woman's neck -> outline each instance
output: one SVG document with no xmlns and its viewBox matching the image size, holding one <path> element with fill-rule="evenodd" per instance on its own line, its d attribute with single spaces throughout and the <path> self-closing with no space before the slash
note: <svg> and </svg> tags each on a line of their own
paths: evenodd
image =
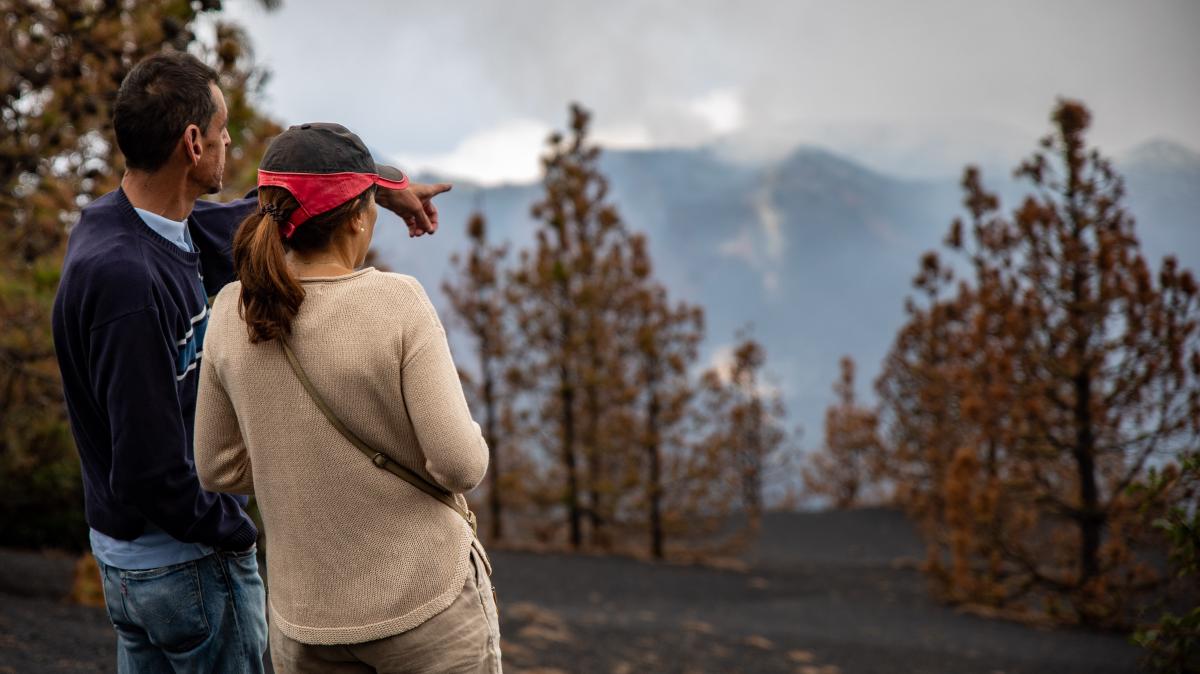
<svg viewBox="0 0 1200 674">
<path fill-rule="evenodd" d="M 294 275 L 300 278 L 338 276 L 349 274 L 355 271 L 356 265 L 351 256 L 346 252 L 332 248 L 328 250 L 305 252 L 289 251 L 286 256 L 289 267 Z"/>
</svg>

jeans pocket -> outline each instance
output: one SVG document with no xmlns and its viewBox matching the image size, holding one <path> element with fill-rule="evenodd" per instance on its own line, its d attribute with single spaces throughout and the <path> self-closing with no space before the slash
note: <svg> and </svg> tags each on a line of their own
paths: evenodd
<svg viewBox="0 0 1200 674">
<path fill-rule="evenodd" d="M 138 571 L 126 571 L 121 574 L 121 590 L 125 597 L 126 612 L 131 621 L 143 629 L 152 643 L 164 651 L 177 653 L 191 650 L 208 639 L 211 630 L 204 603 L 198 563 L 193 561 L 180 564 Z"/>
<path fill-rule="evenodd" d="M 102 563 L 97 560 L 100 573 L 105 601 L 105 609 L 111 623 L 117 627 L 127 622 L 124 613 L 122 602 L 122 587 L 119 577 L 119 571 Z"/>
<path fill-rule="evenodd" d="M 261 576 L 259 570 L 256 546 L 252 546 L 249 550 L 234 552 L 224 552 L 220 553 L 227 567 L 239 583 L 248 583 L 252 585 L 262 585 Z"/>
<path fill-rule="evenodd" d="M 230 590 L 238 599 L 239 605 L 255 607 L 265 614 L 265 586 L 259 568 L 256 548 L 252 550 L 235 553 L 223 553 L 231 585 Z"/>
</svg>

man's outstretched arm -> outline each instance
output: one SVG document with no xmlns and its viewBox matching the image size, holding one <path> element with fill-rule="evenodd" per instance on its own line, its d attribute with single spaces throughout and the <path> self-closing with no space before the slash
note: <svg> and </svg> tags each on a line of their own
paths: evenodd
<svg viewBox="0 0 1200 674">
<path fill-rule="evenodd" d="M 232 241 L 238 227 L 245 218 L 258 208 L 257 187 L 242 198 L 228 202 L 219 202 L 204 200 L 198 200 L 189 218 L 189 231 L 200 252 L 206 295 L 211 297 L 236 277 L 232 261 Z"/>
</svg>

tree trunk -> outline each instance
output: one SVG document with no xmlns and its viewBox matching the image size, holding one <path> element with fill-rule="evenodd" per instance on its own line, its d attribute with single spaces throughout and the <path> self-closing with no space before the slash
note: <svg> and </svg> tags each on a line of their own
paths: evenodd
<svg viewBox="0 0 1200 674">
<path fill-rule="evenodd" d="M 573 549 L 579 549 L 582 543 L 581 532 L 581 514 L 579 504 L 579 493 L 575 444 L 575 391 L 568 360 L 569 356 L 569 337 L 571 333 L 571 319 L 565 312 L 559 319 L 563 337 L 562 344 L 563 351 L 560 355 L 559 373 L 560 377 L 560 397 L 563 437 L 563 458 L 567 482 L 567 500 L 569 535 L 570 543 Z"/>
<path fill-rule="evenodd" d="M 599 443 L 598 418 L 599 414 L 598 393 L 594 384 L 588 386 L 584 394 L 587 402 L 586 447 L 587 471 L 587 514 L 590 531 L 590 540 L 594 544 L 607 548 L 608 541 L 604 531 L 605 520 L 602 514 L 603 464 Z"/>
<path fill-rule="evenodd" d="M 1099 574 L 1099 551 L 1104 520 L 1099 508 L 1099 499 L 1095 471 L 1095 440 L 1093 432 L 1090 406 L 1091 380 L 1085 371 L 1075 377 L 1076 403 L 1074 412 L 1076 427 L 1076 445 L 1074 453 L 1080 487 L 1080 513 L 1077 519 L 1081 535 L 1080 559 L 1080 585 Z"/>
<path fill-rule="evenodd" d="M 1092 397 L 1088 347 L 1089 332 L 1082 308 L 1087 300 L 1083 288 L 1086 272 L 1076 250 L 1071 272 L 1071 290 L 1070 319 L 1074 333 L 1072 349 L 1079 368 L 1072 381 L 1075 394 L 1075 403 L 1073 413 L 1076 435 L 1073 456 L 1075 460 L 1079 482 L 1080 506 L 1077 519 L 1081 537 L 1079 554 L 1080 586 L 1099 574 L 1099 553 L 1104 517 L 1100 510 L 1095 461 L 1095 437 L 1091 409 Z M 1072 236 L 1078 247 L 1082 245 L 1082 220 L 1076 200 L 1078 178 L 1075 169 L 1069 172 L 1068 201 L 1069 218 L 1073 224 Z"/>
<path fill-rule="evenodd" d="M 745 437 L 747 457 L 747 469 L 743 479 L 743 496 L 751 521 L 756 524 L 760 521 L 763 510 L 762 483 L 764 452 L 761 427 L 765 420 L 765 415 L 760 402 L 755 397 L 748 403 L 748 412 L 746 420 Z"/>
<path fill-rule="evenodd" d="M 587 491 L 588 503 L 587 512 L 591 535 L 591 542 L 607 549 L 610 543 L 604 530 L 606 523 L 603 508 L 605 474 L 603 457 L 600 445 L 599 433 L 601 410 L 599 387 L 594 379 L 601 370 L 602 365 L 598 347 L 594 338 L 596 327 L 589 330 L 588 344 L 590 361 L 592 369 L 592 376 L 585 389 L 587 416 L 585 444 L 588 469 L 588 478 Z"/>
<path fill-rule="evenodd" d="M 655 382 L 652 380 L 648 382 L 649 398 L 646 420 L 646 449 L 649 462 L 649 511 L 651 546 L 651 553 L 655 559 L 663 559 L 663 531 L 661 511 L 662 488 L 661 483 L 661 459 L 657 425 L 660 411 L 660 402 L 658 398 Z"/>
</svg>

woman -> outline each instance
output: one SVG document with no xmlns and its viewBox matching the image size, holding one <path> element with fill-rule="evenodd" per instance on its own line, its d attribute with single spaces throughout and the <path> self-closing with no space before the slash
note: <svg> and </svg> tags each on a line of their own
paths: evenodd
<svg viewBox="0 0 1200 674">
<path fill-rule="evenodd" d="M 272 142 L 259 169 L 259 211 L 240 224 L 232 252 L 240 281 L 226 286 L 214 300 L 203 359 L 196 419 L 195 460 L 202 485 L 211 490 L 256 495 L 267 534 L 271 660 L 278 672 L 500 672 L 499 631 L 487 557 L 466 519 L 465 493 L 483 480 L 489 454 L 478 424 L 472 421 L 439 317 L 419 282 L 412 277 L 362 268 L 376 221 L 376 186 L 395 189 L 406 185 L 398 170 L 376 166 L 360 139 L 339 125 L 313 124 L 290 128 Z M 391 472 L 398 465 L 452 495 L 442 502 Z M 319 397 L 335 421 L 325 418 Z M 297 361 L 290 365 L 285 343 Z"/>
</svg>

